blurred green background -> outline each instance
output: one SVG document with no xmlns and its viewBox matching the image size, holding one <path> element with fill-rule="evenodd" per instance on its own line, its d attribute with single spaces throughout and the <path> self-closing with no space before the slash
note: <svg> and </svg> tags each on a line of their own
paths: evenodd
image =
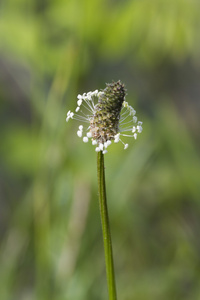
<svg viewBox="0 0 200 300">
<path fill-rule="evenodd" d="M 127 101 L 136 109 L 138 118 L 143 121 L 143 132 L 135 143 L 131 139 L 129 147 L 125 152 L 120 144 L 111 147 L 105 157 L 108 202 L 112 233 L 118 297 L 124 300 L 159 300 L 200 299 L 200 157 L 199 153 L 200 69 L 200 2 L 192 0 L 40 0 L 3 0 L 0 5 L 0 189 L 0 300 L 94 300 L 107 299 L 107 292 L 102 238 L 98 204 L 96 169 L 96 154 L 92 145 L 82 143 L 76 134 L 78 125 L 75 121 L 65 122 L 67 110 L 75 110 L 77 94 L 104 88 L 106 82 L 119 79 L 124 82 L 128 91 Z"/>
</svg>

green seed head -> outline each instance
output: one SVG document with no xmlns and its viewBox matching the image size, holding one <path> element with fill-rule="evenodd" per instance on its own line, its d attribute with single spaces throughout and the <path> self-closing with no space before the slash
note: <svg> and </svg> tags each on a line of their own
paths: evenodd
<svg viewBox="0 0 200 300">
<path fill-rule="evenodd" d="M 92 135 L 92 138 L 98 141 L 98 143 L 104 143 L 109 140 L 113 140 L 115 135 L 119 132 L 119 125 L 120 113 L 122 108 L 122 104 L 125 98 L 126 91 L 125 93 L 124 83 L 123 85 L 120 80 L 110 84 L 106 84 L 106 88 L 101 92 L 99 93 L 99 97 L 97 105 L 95 107 L 95 112 L 92 117 L 90 121 L 90 131 Z"/>
</svg>

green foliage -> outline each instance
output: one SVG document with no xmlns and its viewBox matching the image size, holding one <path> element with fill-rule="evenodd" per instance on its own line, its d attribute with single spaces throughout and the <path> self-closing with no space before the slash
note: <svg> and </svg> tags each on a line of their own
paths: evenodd
<svg viewBox="0 0 200 300">
<path fill-rule="evenodd" d="M 111 145 L 105 157 L 108 202 L 112 233 L 118 295 L 119 299 L 141 300 L 150 299 L 187 299 L 198 300 L 200 296 L 200 250 L 199 236 L 200 226 L 199 188 L 200 169 L 199 146 L 199 116 L 197 112 L 199 100 L 199 16 L 200 5 L 198 1 L 182 0 L 125 1 L 77 0 L 38 1 L 32 0 L 9 0 L 1 2 L 0 50 L 0 118 L 1 122 L 0 173 L 0 221 L 1 227 L 0 266 L 0 299 L 5 300 L 31 300 L 106 299 L 107 295 L 101 230 L 98 206 L 96 168 L 96 153 L 91 145 L 81 143 L 76 134 L 78 124 L 72 122 L 65 124 L 66 111 L 75 107 L 77 94 L 105 87 L 105 82 L 121 79 L 128 91 L 127 99 L 136 110 L 138 116 L 144 123 L 144 131 L 136 142 L 132 141 L 125 152 L 120 145 Z"/>
</svg>

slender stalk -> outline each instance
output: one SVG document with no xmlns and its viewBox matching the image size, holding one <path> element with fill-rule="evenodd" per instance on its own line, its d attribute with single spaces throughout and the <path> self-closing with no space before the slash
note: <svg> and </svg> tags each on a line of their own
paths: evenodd
<svg viewBox="0 0 200 300">
<path fill-rule="evenodd" d="M 113 262 L 112 245 L 108 214 L 106 195 L 105 177 L 104 166 L 104 155 L 101 151 L 97 153 L 97 168 L 98 184 L 99 198 L 99 202 L 101 218 L 103 237 L 104 244 L 105 258 L 106 269 L 109 300 L 117 300 L 116 290 L 115 279 L 114 266 Z"/>
</svg>

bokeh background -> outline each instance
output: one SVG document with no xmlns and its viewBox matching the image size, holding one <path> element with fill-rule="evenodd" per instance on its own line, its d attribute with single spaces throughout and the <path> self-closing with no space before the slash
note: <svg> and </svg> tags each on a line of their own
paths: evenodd
<svg viewBox="0 0 200 300">
<path fill-rule="evenodd" d="M 200 2 L 193 0 L 44 0 L 3 0 L 0 5 L 0 197 L 0 300 L 60 300 L 107 299 L 107 292 L 100 219 L 99 215 L 96 172 L 96 154 L 92 145 L 82 143 L 76 134 L 78 125 L 75 121 L 65 122 L 67 110 L 75 110 L 77 94 L 104 88 L 106 82 L 119 79 L 124 82 L 128 91 L 127 101 L 136 109 L 138 118 L 143 121 L 143 132 L 136 141 L 131 139 L 129 148 L 124 152 L 122 145 L 111 146 L 105 157 L 108 201 L 113 242 L 118 298 L 126 300 L 177 300 L 181 299 L 200 300 L 200 187 L 199 123 L 200 101 Z"/>
</svg>

